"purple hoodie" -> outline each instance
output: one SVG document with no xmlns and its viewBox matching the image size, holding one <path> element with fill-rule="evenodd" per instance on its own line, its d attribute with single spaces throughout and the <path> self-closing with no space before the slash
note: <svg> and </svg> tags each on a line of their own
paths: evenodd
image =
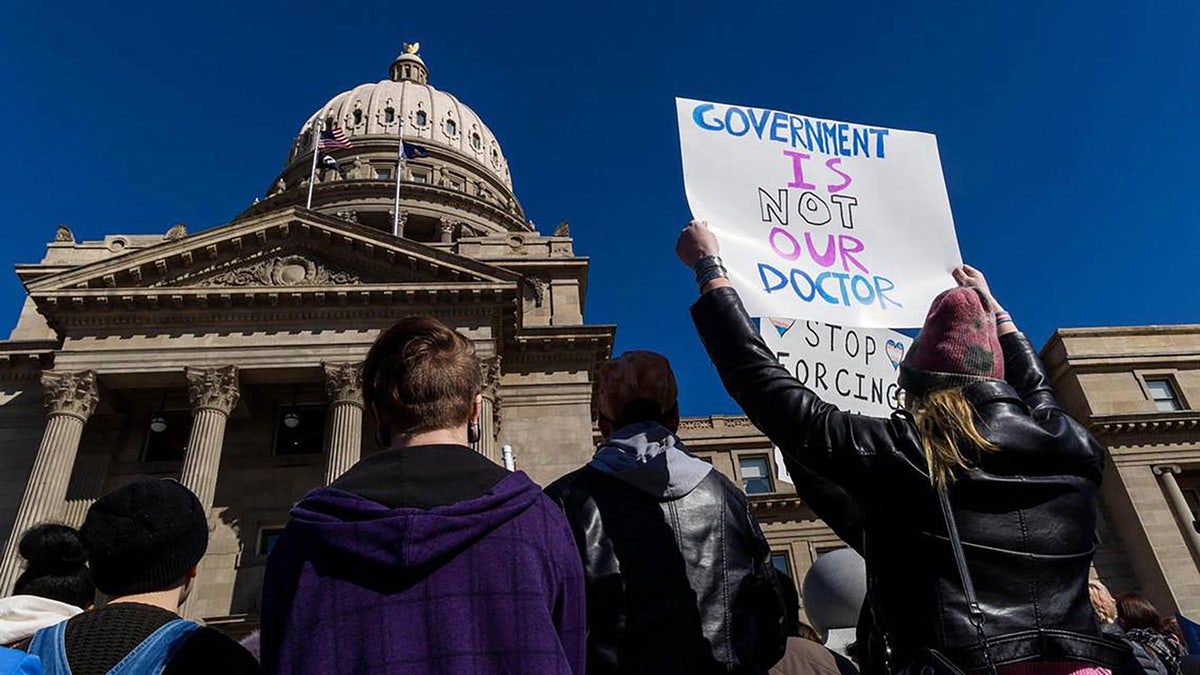
<svg viewBox="0 0 1200 675">
<path fill-rule="evenodd" d="M 430 509 L 391 508 L 332 486 L 313 491 L 291 510 L 292 518 L 270 556 L 263 593 L 262 656 L 265 673 L 476 673 L 566 674 L 583 672 L 585 621 L 581 564 L 572 535 L 562 513 L 523 472 L 504 477 L 488 492 L 476 498 Z"/>
</svg>

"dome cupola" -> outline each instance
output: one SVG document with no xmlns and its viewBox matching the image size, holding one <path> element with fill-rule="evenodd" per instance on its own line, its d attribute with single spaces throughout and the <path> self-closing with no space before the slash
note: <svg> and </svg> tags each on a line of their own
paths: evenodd
<svg viewBox="0 0 1200 675">
<path fill-rule="evenodd" d="M 402 52 L 393 62 L 391 66 L 391 78 L 392 82 L 410 81 L 422 84 L 428 84 L 428 69 L 424 62 L 418 55 L 420 45 L 418 41 L 414 43 L 404 43 Z"/>
</svg>

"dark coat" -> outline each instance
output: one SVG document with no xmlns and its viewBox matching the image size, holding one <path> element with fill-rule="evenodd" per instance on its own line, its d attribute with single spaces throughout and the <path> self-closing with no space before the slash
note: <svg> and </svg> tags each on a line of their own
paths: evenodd
<svg viewBox="0 0 1200 675">
<path fill-rule="evenodd" d="M 1097 497 L 1105 449 L 1060 408 L 1033 348 L 1020 332 L 1001 337 L 1007 380 L 970 384 L 962 391 L 975 407 L 980 433 L 1002 450 L 973 457 L 979 470 L 960 473 L 948 490 L 979 599 L 987 618 L 986 631 L 996 664 L 1052 660 L 1079 660 L 1111 668 L 1122 662 L 1129 648 L 1102 636 L 1087 594 L 1088 569 L 1094 553 Z M 787 466 L 802 465 L 841 485 L 863 508 L 868 572 L 873 578 L 878 624 L 888 635 L 897 660 L 926 647 L 940 649 L 966 670 L 986 666 L 982 642 L 969 621 L 954 558 L 911 414 L 900 411 L 887 420 L 845 413 L 824 402 L 782 368 L 761 338 L 732 287 L 706 293 L 692 308 L 694 321 L 727 389 L 757 427 L 781 448 Z"/>
<path fill-rule="evenodd" d="M 587 674 L 592 675 L 623 673 L 689 674 L 728 673 L 763 673 L 784 654 L 783 609 L 774 574 L 770 572 L 770 548 L 751 513 L 744 493 L 717 471 L 712 471 L 683 497 L 655 497 L 589 465 L 553 482 L 545 491 L 566 513 L 582 556 L 587 590 L 588 645 Z"/>
</svg>

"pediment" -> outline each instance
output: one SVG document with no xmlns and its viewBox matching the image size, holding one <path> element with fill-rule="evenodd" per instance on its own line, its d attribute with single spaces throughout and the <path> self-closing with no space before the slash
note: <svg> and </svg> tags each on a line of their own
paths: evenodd
<svg viewBox="0 0 1200 675">
<path fill-rule="evenodd" d="M 268 290 L 313 291 L 348 286 L 379 287 L 516 285 L 520 278 L 516 273 L 356 224 L 302 209 L 291 209 L 207 230 L 175 241 L 167 241 L 129 254 L 41 277 L 27 284 L 33 298 L 73 293 L 98 294 L 160 293 L 181 290 Z"/>
</svg>

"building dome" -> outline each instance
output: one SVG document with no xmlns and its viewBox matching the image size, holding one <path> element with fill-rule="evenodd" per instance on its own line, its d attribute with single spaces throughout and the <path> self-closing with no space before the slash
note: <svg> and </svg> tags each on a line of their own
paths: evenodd
<svg viewBox="0 0 1200 675">
<path fill-rule="evenodd" d="M 355 145 L 371 140 L 395 140 L 402 128 L 404 141 L 434 149 L 449 150 L 477 165 L 512 192 L 512 182 L 508 165 L 496 137 L 478 115 L 454 96 L 428 85 L 428 69 L 417 53 L 417 45 L 405 45 L 404 52 L 399 55 L 390 68 L 391 79 L 360 85 L 333 97 L 306 120 L 292 146 L 289 163 L 311 152 L 313 123 L 322 122 L 324 128 L 339 127 Z"/>
</svg>

